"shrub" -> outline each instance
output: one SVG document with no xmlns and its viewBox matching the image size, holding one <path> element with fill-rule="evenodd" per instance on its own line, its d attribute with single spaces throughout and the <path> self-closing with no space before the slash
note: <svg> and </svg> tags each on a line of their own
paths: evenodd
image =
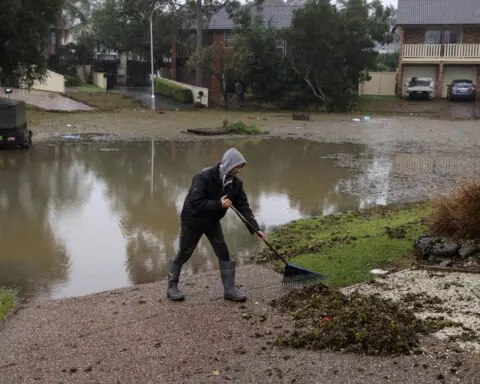
<svg viewBox="0 0 480 384">
<path fill-rule="evenodd" d="M 167 97 L 171 97 L 181 103 L 193 103 L 193 94 L 191 90 L 171 82 L 167 80 L 163 79 L 155 78 L 155 92 Z"/>
<path fill-rule="evenodd" d="M 241 121 L 228 125 L 228 122 L 224 121 L 223 125 L 226 130 L 231 133 L 244 134 L 256 134 L 260 133 L 260 131 L 258 127 L 254 124 L 250 125 L 247 125 Z"/>
<path fill-rule="evenodd" d="M 65 84 L 67 87 L 71 87 L 80 85 L 81 83 L 79 78 L 75 75 L 65 75 Z"/>
<path fill-rule="evenodd" d="M 430 229 L 431 235 L 438 236 L 450 237 L 454 239 L 476 239 L 480 238 L 480 181 L 470 181 L 461 184 L 449 194 L 441 195 L 432 200 L 432 224 Z"/>
</svg>

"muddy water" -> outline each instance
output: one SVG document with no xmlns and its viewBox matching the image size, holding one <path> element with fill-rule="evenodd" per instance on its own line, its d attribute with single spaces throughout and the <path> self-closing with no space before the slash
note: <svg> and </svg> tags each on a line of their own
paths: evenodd
<svg viewBox="0 0 480 384">
<path fill-rule="evenodd" d="M 38 146 L 27 152 L 0 151 L 0 285 L 14 285 L 36 298 L 59 298 L 81 295 L 136 284 L 151 282 L 165 278 L 167 261 L 174 257 L 178 244 L 179 214 L 193 174 L 201 168 L 215 163 L 232 143 L 242 151 L 249 162 L 242 175 L 251 206 L 261 224 L 268 230 L 273 226 L 306 216 L 327 214 L 364 205 L 358 198 L 339 192 L 339 183 L 352 178 L 349 169 L 335 166 L 334 154 L 359 152 L 363 149 L 352 144 L 336 145 L 288 140 L 191 143 L 156 143 L 152 152 L 152 143 L 120 144 L 66 144 L 54 146 Z M 250 262 L 262 244 L 249 233 L 237 217 L 230 212 L 223 221 L 224 232 L 232 254 L 239 264 Z M 217 268 L 217 262 L 207 241 L 203 239 L 185 270 L 189 274 Z"/>
</svg>

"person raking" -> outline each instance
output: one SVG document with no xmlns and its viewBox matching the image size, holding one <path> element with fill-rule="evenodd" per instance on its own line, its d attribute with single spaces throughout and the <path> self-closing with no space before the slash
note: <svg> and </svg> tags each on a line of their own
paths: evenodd
<svg viewBox="0 0 480 384">
<path fill-rule="evenodd" d="M 184 300 L 184 294 L 179 290 L 178 285 L 182 267 L 190 258 L 202 236 L 206 235 L 218 259 L 221 279 L 224 287 L 224 300 L 245 301 L 247 296 L 238 291 L 235 286 L 235 276 L 236 266 L 234 262 L 230 260 L 229 250 L 225 241 L 220 221 L 225 215 L 228 209 L 232 205 L 243 214 L 256 230 L 256 232 L 247 227 L 251 234 L 256 233 L 260 239 L 265 239 L 265 234 L 259 230 L 259 226 L 251 210 L 241 181 L 237 176 L 246 163 L 244 156 L 235 148 L 230 148 L 224 154 L 220 163 L 202 170 L 193 177 L 190 189 L 185 199 L 181 214 L 181 224 L 179 248 L 177 255 L 169 264 L 167 297 L 175 301 Z"/>
</svg>

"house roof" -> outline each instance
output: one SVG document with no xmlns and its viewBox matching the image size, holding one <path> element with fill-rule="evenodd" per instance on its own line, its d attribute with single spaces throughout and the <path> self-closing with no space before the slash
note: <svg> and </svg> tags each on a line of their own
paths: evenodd
<svg viewBox="0 0 480 384">
<path fill-rule="evenodd" d="M 397 25 L 449 25 L 480 24 L 480 0 L 398 0 L 397 21 Z"/>
<path fill-rule="evenodd" d="M 282 5 L 264 5 L 258 8 L 252 6 L 253 14 L 262 14 L 265 22 L 271 22 L 274 27 L 279 28 L 290 27 L 294 10 L 303 7 L 300 5 L 291 5 L 286 4 Z M 223 9 L 213 15 L 208 26 L 208 30 L 232 30 L 235 26 L 233 21 L 229 16 L 225 9 Z"/>
</svg>

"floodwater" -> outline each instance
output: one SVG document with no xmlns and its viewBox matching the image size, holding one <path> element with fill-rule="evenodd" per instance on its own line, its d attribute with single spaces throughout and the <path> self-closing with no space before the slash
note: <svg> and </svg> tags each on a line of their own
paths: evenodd
<svg viewBox="0 0 480 384">
<path fill-rule="evenodd" d="M 215 164 L 229 146 L 234 145 L 244 154 L 248 162 L 241 175 L 252 208 L 260 223 L 267 231 L 274 226 L 307 216 L 328 214 L 365 205 L 359 198 L 339 192 L 339 182 L 351 179 L 349 168 L 335 166 L 332 154 L 361 152 L 363 148 L 352 144 L 336 145 L 291 140 L 215 141 L 209 142 L 180 143 L 176 142 L 163 143 L 65 144 L 33 147 L 30 151 L 0 151 L 0 286 L 14 285 L 35 299 L 63 298 L 165 279 L 168 261 L 175 255 L 178 244 L 180 211 L 194 173 L 204 167 Z M 250 262 L 261 247 L 261 242 L 249 232 L 233 213 L 229 212 L 222 222 L 232 256 L 241 264 Z M 192 258 L 185 267 L 185 273 L 190 274 L 218 268 L 216 259 L 207 240 L 203 238 Z"/>
</svg>

